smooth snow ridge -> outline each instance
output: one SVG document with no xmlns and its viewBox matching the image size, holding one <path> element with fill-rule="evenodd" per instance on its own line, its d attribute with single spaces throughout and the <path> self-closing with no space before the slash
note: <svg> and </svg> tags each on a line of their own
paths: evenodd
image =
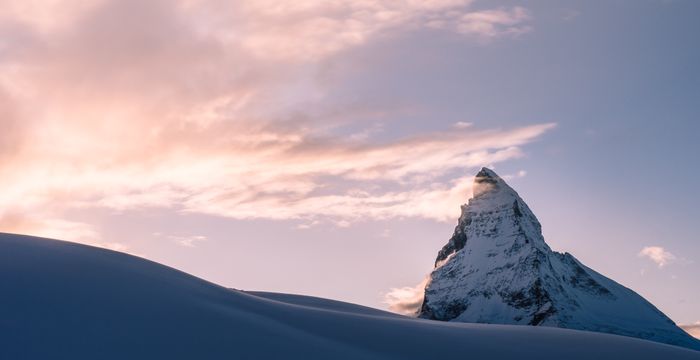
<svg viewBox="0 0 700 360">
<path fill-rule="evenodd" d="M 627 337 L 553 328 L 451 323 L 410 318 L 350 304 L 303 296 L 265 293 L 246 293 L 225 288 L 162 265 L 118 252 L 71 243 L 10 234 L 0 234 L 0 359 L 366 359 L 424 359 L 460 357 L 472 359 L 678 359 L 700 359 L 700 352 Z"/>
</svg>

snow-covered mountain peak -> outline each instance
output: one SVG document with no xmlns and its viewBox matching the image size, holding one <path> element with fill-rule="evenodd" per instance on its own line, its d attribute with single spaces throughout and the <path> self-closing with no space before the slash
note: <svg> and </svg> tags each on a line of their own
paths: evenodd
<svg viewBox="0 0 700 360">
<path fill-rule="evenodd" d="M 514 251 L 523 249 L 522 254 L 529 253 L 524 249 L 546 251 L 550 251 L 541 234 L 541 225 L 535 216 L 516 191 L 511 188 L 506 182 L 493 171 L 484 167 L 475 177 L 473 187 L 473 196 L 466 205 L 461 206 L 462 212 L 452 237 L 440 251 L 436 260 L 436 265 L 443 264 L 447 258 L 460 251 L 467 243 L 467 238 L 472 239 L 467 253 L 460 256 L 470 263 L 465 266 L 471 267 L 485 257 L 489 258 L 503 252 L 506 247 Z"/>
<path fill-rule="evenodd" d="M 509 186 L 505 182 L 505 181 L 492 170 L 484 167 L 480 171 L 474 178 L 473 189 L 473 198 L 478 199 L 484 197 L 494 198 L 501 197 L 510 197 L 517 196 L 517 193 Z"/>
<path fill-rule="evenodd" d="M 552 251 L 545 242 L 539 221 L 520 196 L 500 177 L 490 169 L 482 168 L 474 179 L 473 197 L 461 208 L 462 212 L 452 236 L 439 252 L 435 262 L 435 267 L 426 286 L 424 301 L 418 315 L 424 318 L 447 321 L 550 326 L 604 332 L 643 338 L 700 349 L 700 342 L 693 339 L 650 303 L 632 291 L 585 266 L 573 256 Z"/>
<path fill-rule="evenodd" d="M 474 178 L 474 182 L 472 186 L 472 197 L 469 201 L 468 206 L 472 212 L 485 212 L 494 211 L 505 206 L 515 207 L 516 202 L 522 207 L 527 208 L 527 207 L 516 191 L 512 188 L 499 176 L 493 170 L 486 168 L 482 168 Z M 528 211 L 530 209 L 521 209 Z"/>
</svg>

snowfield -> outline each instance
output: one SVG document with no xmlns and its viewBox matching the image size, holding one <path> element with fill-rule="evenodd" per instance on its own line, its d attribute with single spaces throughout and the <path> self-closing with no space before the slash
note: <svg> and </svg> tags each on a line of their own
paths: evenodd
<svg viewBox="0 0 700 360">
<path fill-rule="evenodd" d="M 121 253 L 72 243 L 11 234 L 0 234 L 0 359 L 352 359 L 429 359 L 458 356 L 465 359 L 700 359 L 700 352 L 628 337 L 554 328 L 510 325 L 492 325 L 444 322 L 410 318 L 348 303 L 296 295 L 236 291 L 219 286 L 171 268 L 144 259 Z"/>
</svg>

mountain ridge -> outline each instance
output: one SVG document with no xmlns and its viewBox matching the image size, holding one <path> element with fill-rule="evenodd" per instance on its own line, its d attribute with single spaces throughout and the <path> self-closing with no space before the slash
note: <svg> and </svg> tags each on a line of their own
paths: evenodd
<svg viewBox="0 0 700 360">
<path fill-rule="evenodd" d="M 426 286 L 423 303 L 417 315 L 421 318 L 446 321 L 545 326 L 603 332 L 641 338 L 700 350 L 700 341 L 693 338 L 649 302 L 631 290 L 586 266 L 571 254 L 555 252 L 545 243 L 540 222 L 517 192 L 492 170 L 483 167 L 475 177 L 472 198 L 464 205 L 453 235 L 438 253 L 434 269 Z"/>
</svg>

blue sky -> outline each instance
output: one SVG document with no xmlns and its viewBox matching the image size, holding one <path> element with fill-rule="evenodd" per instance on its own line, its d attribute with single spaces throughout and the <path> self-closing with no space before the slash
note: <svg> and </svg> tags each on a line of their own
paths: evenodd
<svg viewBox="0 0 700 360">
<path fill-rule="evenodd" d="M 469 182 L 480 166 L 493 166 L 525 199 L 543 224 L 545 239 L 554 250 L 571 252 L 587 265 L 642 294 L 681 325 L 700 322 L 700 290 L 695 283 L 700 251 L 695 224 L 698 214 L 700 173 L 697 166 L 700 95 L 699 3 L 692 1 L 579 1 L 497 2 L 451 0 L 418 2 L 302 1 L 289 6 L 269 1 L 242 1 L 234 5 L 214 1 L 150 2 L 98 0 L 76 5 L 11 0 L 0 14 L 0 102 L 4 132 L 0 136 L 0 230 L 56 237 L 133 252 L 229 287 L 320 295 L 381 308 L 390 289 L 416 286 L 430 270 L 436 254 L 452 233 L 459 207 L 469 196 Z"/>
</svg>

